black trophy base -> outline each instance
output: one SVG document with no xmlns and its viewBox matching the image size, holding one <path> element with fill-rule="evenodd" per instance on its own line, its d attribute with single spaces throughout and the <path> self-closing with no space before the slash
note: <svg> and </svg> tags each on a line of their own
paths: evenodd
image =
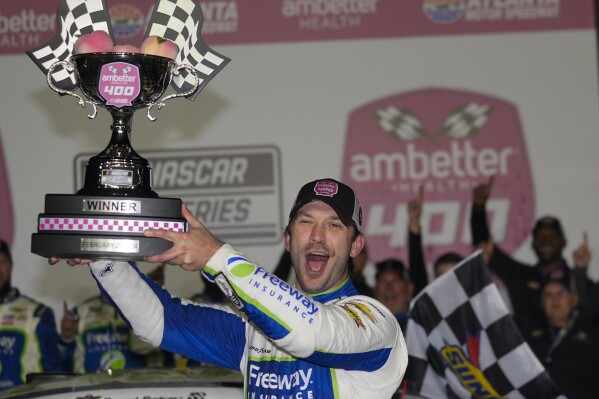
<svg viewBox="0 0 599 399">
<path fill-rule="evenodd" d="M 163 229 L 182 232 L 187 230 L 187 224 L 181 213 L 181 199 L 165 198 L 99 196 L 56 194 L 47 194 L 45 198 L 45 213 L 38 216 L 38 232 L 32 235 L 31 252 L 44 257 L 127 260 L 136 261 L 164 252 L 173 245 L 170 241 L 159 238 L 145 237 L 142 232 L 147 229 Z"/>
<path fill-rule="evenodd" d="M 169 249 L 173 245 L 169 241 L 158 238 L 133 236 L 128 237 L 124 236 L 73 235 L 61 234 L 39 234 L 33 233 L 32 238 L 31 252 L 46 258 L 55 257 L 66 259 L 80 258 L 85 259 L 103 259 L 137 261 L 143 261 L 145 257 L 159 254 Z"/>
</svg>

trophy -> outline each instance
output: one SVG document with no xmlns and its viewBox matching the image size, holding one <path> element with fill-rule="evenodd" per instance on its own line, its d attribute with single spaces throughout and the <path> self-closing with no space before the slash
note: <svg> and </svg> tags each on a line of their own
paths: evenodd
<svg viewBox="0 0 599 399">
<path fill-rule="evenodd" d="M 48 86 L 59 94 L 73 96 L 83 108 L 90 104 L 93 109 L 88 117 L 94 119 L 98 106 L 106 109 L 112 116 L 111 137 L 106 149 L 88 160 L 82 188 L 74 194 L 46 194 L 44 213 L 39 214 L 37 233 L 32 234 L 31 252 L 44 257 L 142 260 L 146 257 L 166 251 L 173 244 L 165 239 L 145 237 L 143 233 L 145 229 L 156 228 L 182 232 L 187 230 L 187 224 L 181 213 L 182 200 L 174 198 L 161 198 L 152 189 L 152 169 L 148 161 L 139 155 L 131 146 L 131 129 L 134 112 L 146 107 L 148 118 L 154 122 L 153 108 L 161 109 L 167 100 L 182 97 L 193 100 L 200 90 L 229 60 L 212 51 L 199 39 L 199 34 L 187 30 L 173 29 L 181 24 L 181 13 L 173 16 L 172 3 L 189 11 L 184 18 L 186 26 L 201 28 L 202 12 L 197 0 L 159 0 L 149 21 L 146 36 L 153 35 L 158 31 L 177 44 L 181 50 L 176 60 L 165 56 L 128 52 L 95 52 L 72 54 L 73 42 L 84 32 L 90 32 L 91 26 L 80 26 L 82 20 L 91 20 L 94 28 L 101 27 L 112 36 L 109 17 L 103 0 L 88 0 L 82 5 L 89 8 L 88 14 L 82 12 L 80 1 L 60 0 L 57 21 L 70 21 L 70 26 L 61 26 L 61 32 L 48 45 L 27 53 L 46 74 Z M 169 86 L 174 87 L 175 93 L 162 98 Z M 74 6 L 78 15 L 86 15 L 90 18 L 74 18 Z M 84 96 L 75 93 L 78 88 Z"/>
</svg>

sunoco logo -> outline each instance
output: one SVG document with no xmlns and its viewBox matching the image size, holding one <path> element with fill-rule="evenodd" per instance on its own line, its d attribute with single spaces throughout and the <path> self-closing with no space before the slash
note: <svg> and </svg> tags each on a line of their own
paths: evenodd
<svg viewBox="0 0 599 399">
<path fill-rule="evenodd" d="M 281 197 L 280 168 L 279 148 L 268 146 L 262 147 L 233 147 L 210 149 L 160 151 L 136 151 L 151 163 L 153 175 L 153 189 L 162 197 L 181 198 L 193 214 L 221 239 L 236 245 L 267 244 L 279 243 L 282 237 L 283 225 Z M 75 162 L 75 189 L 79 190 L 87 161 L 96 154 L 90 153 L 77 155 Z"/>
<path fill-rule="evenodd" d="M 407 203 L 418 195 L 420 188 L 424 190 L 425 200 L 422 219 L 423 241 L 428 262 L 432 262 L 441 253 L 451 250 L 466 254 L 472 252 L 469 219 L 473 186 L 487 181 L 491 175 L 496 177 L 493 192 L 487 208 L 492 233 L 496 241 L 509 253 L 518 248 L 528 235 L 534 212 L 534 195 L 526 147 L 516 108 L 511 104 L 496 98 L 473 93 L 440 89 L 428 89 L 398 95 L 368 104 L 350 113 L 342 178 L 357 191 L 364 210 L 364 227 L 371 251 L 379 260 L 389 257 L 407 258 Z"/>
<path fill-rule="evenodd" d="M 461 348 L 457 346 L 447 345 L 440 351 L 443 357 L 451 369 L 458 378 L 463 387 L 467 389 L 474 397 L 484 399 L 497 398 L 501 396 L 495 390 L 481 370 L 478 355 L 480 342 L 479 337 L 468 336 L 468 345 L 470 352 L 468 357 Z"/>
</svg>

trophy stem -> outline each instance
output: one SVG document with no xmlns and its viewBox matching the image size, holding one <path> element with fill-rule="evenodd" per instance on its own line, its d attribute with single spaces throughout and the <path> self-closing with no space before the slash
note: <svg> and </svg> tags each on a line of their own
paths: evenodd
<svg viewBox="0 0 599 399">
<path fill-rule="evenodd" d="M 84 185 L 76 194 L 83 195 L 99 195 L 104 196 L 108 195 L 146 197 L 159 197 L 152 189 L 152 176 L 149 162 L 137 154 L 131 145 L 131 129 L 133 116 L 135 109 L 130 107 L 114 108 L 108 108 L 114 122 L 111 124 L 112 134 L 109 144 L 101 153 L 91 158 L 86 167 Z"/>
<path fill-rule="evenodd" d="M 122 144 L 126 146 L 132 150 L 130 142 L 131 140 L 131 131 L 132 121 L 134 110 L 129 108 L 127 109 L 108 109 L 111 115 L 113 120 L 111 127 L 112 131 L 112 135 L 111 142 L 119 140 L 123 137 L 122 134 L 126 134 L 126 139 Z"/>
</svg>

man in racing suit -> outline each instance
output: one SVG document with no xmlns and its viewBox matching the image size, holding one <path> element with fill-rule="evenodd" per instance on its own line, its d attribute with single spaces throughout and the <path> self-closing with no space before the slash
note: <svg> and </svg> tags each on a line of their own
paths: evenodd
<svg viewBox="0 0 599 399">
<path fill-rule="evenodd" d="M 53 313 L 51 309 L 26 296 L 20 294 L 19 290 L 11 286 L 12 262 L 11 254 L 7 243 L 0 240 L 0 391 L 23 384 L 28 373 L 48 371 L 61 371 L 61 356 L 59 350 L 59 337 L 57 332 Z"/>
<path fill-rule="evenodd" d="M 186 270 L 202 270 L 209 279 L 216 282 L 235 307 L 200 304 L 172 297 L 164 290 L 146 278 L 133 266 L 124 262 L 108 261 L 93 261 L 90 266 L 93 275 L 106 294 L 112 298 L 132 328 L 143 340 L 167 350 L 198 360 L 241 371 L 245 378 L 245 397 L 255 399 L 271 399 L 390 398 L 399 386 L 407 364 L 407 353 L 402 333 L 391 312 L 373 298 L 358 295 L 349 278 L 348 259 L 361 251 L 365 241 L 361 231 L 361 207 L 352 189 L 332 178 L 309 182 L 300 191 L 290 214 L 290 221 L 285 233 L 285 248 L 290 251 L 299 287 L 290 286 L 251 261 L 230 245 L 221 243 L 183 206 L 182 212 L 191 229 L 184 233 L 161 230 L 145 231 L 146 236 L 163 238 L 173 242 L 173 247 L 161 254 L 147 258 L 147 262 L 163 262 L 180 265 Z M 70 259 L 70 266 L 87 261 Z M 58 258 L 51 258 L 49 263 L 56 263 Z"/>
<path fill-rule="evenodd" d="M 100 295 L 88 299 L 79 304 L 71 310 L 65 309 L 65 315 L 62 325 L 66 325 L 65 320 L 74 320 L 76 327 L 72 333 L 63 327 L 60 332 L 65 354 L 63 370 L 79 373 L 89 373 L 101 371 L 138 368 L 174 366 L 174 359 L 172 354 L 159 350 L 139 340 L 131 331 L 129 327 L 119 315 L 113 305 L 104 297 Z"/>
<path fill-rule="evenodd" d="M 172 354 L 164 351 L 158 350 L 142 341 L 132 333 L 126 322 L 122 319 L 113 305 L 102 295 L 97 295 L 82 302 L 69 311 L 64 303 L 64 314 L 61 323 L 60 334 L 65 355 L 63 370 L 79 373 L 91 373 L 99 371 L 151 367 L 169 367 L 174 366 L 174 358 Z M 164 285 L 164 264 L 147 274 L 151 279 L 161 285 Z"/>
</svg>

